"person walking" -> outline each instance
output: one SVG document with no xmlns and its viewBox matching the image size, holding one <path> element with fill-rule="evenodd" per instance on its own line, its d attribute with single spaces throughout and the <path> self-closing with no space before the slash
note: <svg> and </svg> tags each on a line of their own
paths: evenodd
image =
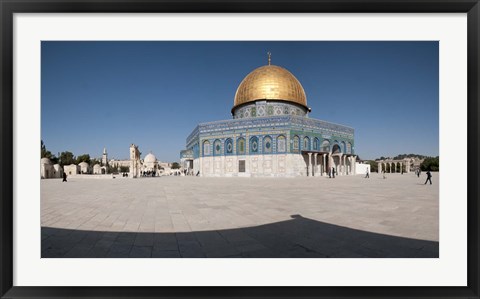
<svg viewBox="0 0 480 299">
<path fill-rule="evenodd" d="M 427 174 L 427 178 L 425 182 L 426 185 L 429 180 L 431 185 L 432 183 L 431 178 L 432 176 L 430 172 L 430 170 L 428 170 L 426 174 Z"/>
<path fill-rule="evenodd" d="M 369 178 L 369 171 L 367 167 L 365 178 Z"/>
<path fill-rule="evenodd" d="M 65 172 L 63 174 L 63 178 L 62 182 L 67 182 L 67 176 Z"/>
<path fill-rule="evenodd" d="M 335 167 L 332 167 L 332 175 L 334 179 L 335 177 L 336 170 Z"/>
</svg>

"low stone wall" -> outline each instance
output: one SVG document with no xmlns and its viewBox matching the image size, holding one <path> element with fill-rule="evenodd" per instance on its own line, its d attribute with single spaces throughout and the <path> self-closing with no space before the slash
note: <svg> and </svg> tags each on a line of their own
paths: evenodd
<svg viewBox="0 0 480 299">
<path fill-rule="evenodd" d="M 73 178 L 79 178 L 84 179 L 82 178 L 89 179 L 111 179 L 115 177 L 116 178 L 122 178 L 122 176 L 121 175 L 105 174 L 78 174 L 76 175 L 68 176 L 67 179 L 70 177 Z"/>
</svg>

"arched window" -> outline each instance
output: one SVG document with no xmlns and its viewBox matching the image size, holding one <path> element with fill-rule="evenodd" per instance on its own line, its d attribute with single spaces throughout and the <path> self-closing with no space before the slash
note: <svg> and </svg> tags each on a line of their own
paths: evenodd
<svg viewBox="0 0 480 299">
<path fill-rule="evenodd" d="M 330 142 L 328 140 L 324 140 L 322 143 L 321 147 L 321 151 L 326 152 L 330 152 Z"/>
<path fill-rule="evenodd" d="M 204 141 L 203 146 L 203 155 L 206 156 L 210 155 L 210 143 L 207 139 L 207 141 Z"/>
<path fill-rule="evenodd" d="M 310 150 L 310 141 L 309 137 L 304 137 L 303 144 L 303 150 Z"/>
<path fill-rule="evenodd" d="M 351 154 L 352 152 L 352 147 L 350 142 L 347 143 L 347 148 L 346 152 L 347 154 Z"/>
<path fill-rule="evenodd" d="M 263 153 L 272 153 L 272 138 L 269 136 L 265 136 L 263 140 Z"/>
<path fill-rule="evenodd" d="M 246 151 L 245 139 L 244 138 L 241 138 L 237 139 L 237 154 L 240 155 L 244 155 Z"/>
<path fill-rule="evenodd" d="M 230 138 L 225 141 L 225 148 L 224 150 L 225 154 L 232 154 L 233 152 L 233 145 L 232 138 L 231 140 Z"/>
<path fill-rule="evenodd" d="M 293 139 L 293 148 L 292 146 L 293 152 L 298 152 L 299 150 L 299 146 L 300 140 L 298 136 L 294 136 Z"/>
<path fill-rule="evenodd" d="M 286 152 L 286 140 L 285 136 L 281 135 L 277 137 L 277 151 L 278 153 L 282 153 Z"/>
<path fill-rule="evenodd" d="M 255 136 L 250 138 L 250 153 L 258 153 L 258 138 Z"/>
<path fill-rule="evenodd" d="M 319 149 L 319 142 L 318 138 L 315 137 L 313 143 L 313 150 L 318 151 Z"/>
<path fill-rule="evenodd" d="M 341 147 L 336 143 L 335 143 L 332 148 L 332 152 L 333 154 L 337 153 L 341 153 Z"/>
<path fill-rule="evenodd" d="M 221 155 L 221 141 L 217 139 L 216 141 L 215 139 L 214 146 L 214 155 L 216 156 Z"/>
</svg>

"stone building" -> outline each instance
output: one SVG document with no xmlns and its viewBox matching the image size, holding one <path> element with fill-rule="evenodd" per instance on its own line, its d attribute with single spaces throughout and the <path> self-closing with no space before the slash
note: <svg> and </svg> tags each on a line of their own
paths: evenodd
<svg viewBox="0 0 480 299">
<path fill-rule="evenodd" d="M 353 128 L 307 117 L 311 110 L 308 106 L 305 92 L 301 84 L 294 75 L 284 68 L 272 64 L 269 56 L 268 65 L 262 66 L 249 73 L 238 86 L 231 111 L 233 119 L 199 124 L 186 139 L 186 149 L 180 152 L 182 166 L 193 173 L 203 176 L 317 176 L 324 175 L 333 168 L 341 175 L 355 174 L 354 132 Z"/>
<path fill-rule="evenodd" d="M 78 165 L 72 164 L 70 165 L 64 165 L 63 168 L 65 173 L 70 176 L 71 175 L 76 175 L 80 174 L 80 167 Z"/>
<path fill-rule="evenodd" d="M 63 169 L 60 164 L 55 164 L 53 165 L 54 169 L 54 178 L 62 178 L 63 176 Z"/>
<path fill-rule="evenodd" d="M 80 173 L 83 174 L 91 174 L 92 172 L 90 167 L 88 163 L 86 162 L 82 162 L 78 164 L 79 170 L 80 168 Z"/>
<path fill-rule="evenodd" d="M 136 178 L 140 176 L 141 169 L 140 152 L 137 145 L 131 144 L 130 149 L 130 158 L 129 173 L 129 177 L 134 178 Z"/>
<path fill-rule="evenodd" d="M 106 168 L 99 165 L 101 164 L 95 164 L 93 167 L 93 174 L 104 174 L 106 173 L 105 169 Z"/>
<path fill-rule="evenodd" d="M 45 179 L 46 178 L 52 178 L 53 176 L 53 163 L 47 158 L 43 158 L 42 157 L 40 167 L 41 165 L 41 178 Z"/>
<path fill-rule="evenodd" d="M 420 159 L 416 157 L 406 157 L 408 158 L 394 160 L 394 159 L 377 160 L 378 172 L 380 173 L 383 171 L 389 173 L 406 172 L 406 173 L 420 169 L 420 166 L 424 159 Z"/>
<path fill-rule="evenodd" d="M 58 164 L 53 164 L 50 159 L 46 158 L 42 158 L 40 168 L 41 166 L 41 177 L 42 179 L 55 178 L 61 178 L 63 175 L 63 171 L 62 167 Z"/>
</svg>

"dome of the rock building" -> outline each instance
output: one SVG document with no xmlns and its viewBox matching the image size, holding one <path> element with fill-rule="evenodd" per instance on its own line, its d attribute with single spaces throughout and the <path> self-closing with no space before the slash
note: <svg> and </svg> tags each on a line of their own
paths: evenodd
<svg viewBox="0 0 480 299">
<path fill-rule="evenodd" d="M 146 155 L 144 159 L 144 163 L 155 163 L 157 161 L 155 156 L 151 153 L 150 153 Z"/>
<path fill-rule="evenodd" d="M 238 106 L 243 104 L 260 100 L 270 100 L 283 101 L 298 104 L 308 109 L 307 104 L 305 91 L 300 83 L 293 74 L 284 68 L 273 65 L 265 65 L 254 70 L 246 76 L 240 84 L 235 95 L 233 110 Z"/>
</svg>

